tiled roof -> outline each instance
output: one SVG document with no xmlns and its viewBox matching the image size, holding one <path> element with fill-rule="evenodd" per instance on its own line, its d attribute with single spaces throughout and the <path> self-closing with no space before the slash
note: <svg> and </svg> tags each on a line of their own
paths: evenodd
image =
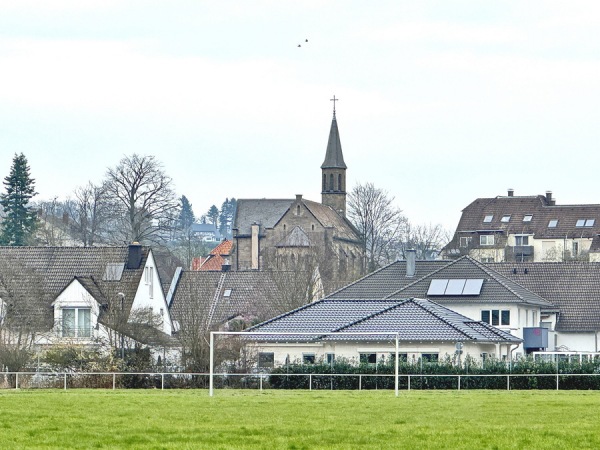
<svg viewBox="0 0 600 450">
<path fill-rule="evenodd" d="M 404 298 L 413 296 L 432 299 L 439 303 L 445 304 L 456 303 L 470 304 L 483 303 L 523 303 L 548 308 L 555 307 L 550 302 L 497 272 L 485 265 L 468 256 L 464 256 L 408 285 L 402 288 L 387 298 Z M 451 296 L 447 295 L 441 296 L 427 296 L 430 284 L 433 279 L 483 279 L 483 284 L 479 295 Z"/>
<path fill-rule="evenodd" d="M 414 299 L 398 300 L 343 300 L 327 299 L 311 304 L 248 329 L 248 331 L 273 332 L 312 332 L 323 333 L 322 338 L 334 340 L 392 340 L 396 337 L 377 333 L 398 333 L 400 341 L 420 341 L 445 342 L 468 341 L 501 343 L 520 342 L 521 340 L 489 325 L 475 321 L 428 300 Z M 283 341 L 305 341 L 318 339 L 299 335 L 281 336 L 267 336 L 260 339 Z M 334 335 L 326 336 L 329 332 L 360 333 L 371 333 L 340 337 Z"/>
<path fill-rule="evenodd" d="M 344 161 L 338 127 L 336 118 L 334 114 L 331 125 L 325 159 L 320 169 L 342 168 L 346 169 L 347 167 Z"/>
<path fill-rule="evenodd" d="M 335 238 L 357 242 L 359 241 L 359 234 L 351 223 L 344 217 L 339 214 L 331 207 L 323 204 L 308 200 L 303 200 L 304 204 L 309 210 L 324 227 L 333 228 L 335 232 L 333 237 Z"/>
<path fill-rule="evenodd" d="M 225 239 L 213 249 L 211 251 L 208 257 L 201 260 L 200 264 L 192 267 L 193 270 L 210 271 L 217 271 L 221 270 L 224 263 L 226 259 L 230 254 L 233 246 L 233 242 L 229 240 Z"/>
<path fill-rule="evenodd" d="M 270 272 L 254 271 L 183 271 L 177 286 L 170 307 L 173 318 L 181 323 L 189 323 L 191 318 L 201 318 L 203 327 L 207 326 L 206 322 L 210 317 L 210 327 L 216 326 L 240 315 L 249 321 L 258 320 L 263 320 L 281 313 L 289 308 L 279 292 L 277 283 L 272 279 Z"/>
<path fill-rule="evenodd" d="M 485 264 L 490 268 L 553 303 L 559 310 L 559 314 L 556 329 L 560 331 L 575 332 L 600 330 L 600 263 L 576 262 L 551 262 L 517 263 L 510 262 Z"/>
<path fill-rule="evenodd" d="M 238 234 L 243 235 L 250 235 L 251 231 L 251 227 L 255 222 L 265 228 L 273 228 L 278 221 L 287 211 L 294 200 L 290 199 L 238 199 L 233 228 L 238 230 Z"/>
<path fill-rule="evenodd" d="M 596 237 L 600 232 L 600 204 L 564 205 L 557 205 L 541 194 L 536 196 L 500 196 L 493 198 L 480 198 L 475 200 L 462 211 L 462 215 L 456 230 L 456 234 L 487 230 L 492 231 L 502 231 L 505 235 L 512 234 L 533 234 L 536 239 L 546 238 L 551 239 L 581 237 Z M 583 219 L 595 219 L 594 226 L 577 226 L 577 221 Z M 555 227 L 548 227 L 550 220 L 558 220 Z M 453 242 L 446 248 L 454 248 L 457 244 L 455 235 Z M 484 222 L 485 216 L 492 216 L 491 221 Z M 525 216 L 531 215 L 530 221 L 524 221 Z M 502 221 L 502 217 L 509 217 L 508 221 Z"/>
<path fill-rule="evenodd" d="M 405 286 L 434 271 L 451 263 L 449 260 L 416 261 L 416 272 L 414 277 L 406 277 L 406 261 L 396 261 L 330 294 L 327 298 L 338 299 L 353 299 L 357 298 L 366 299 L 382 299 L 392 294 Z"/>
<path fill-rule="evenodd" d="M 10 266 L 15 269 L 11 274 L 17 278 L 10 281 L 10 286 L 17 287 L 19 296 L 27 300 L 27 313 L 29 317 L 43 316 L 44 328 L 49 329 L 53 324 L 53 309 L 51 304 L 60 292 L 77 277 L 84 287 L 94 296 L 102 294 L 102 299 L 113 296 L 120 292 L 125 294 L 125 309 L 130 311 L 150 248 L 142 246 L 142 258 L 139 269 L 127 269 L 129 246 L 122 247 L 0 247 L 0 259 L 5 262 L 10 261 Z M 120 281 L 104 281 L 103 277 L 106 269 L 106 264 L 121 263 L 125 265 Z M 39 290 L 42 300 L 30 295 L 31 289 Z M 5 288 L 3 294 L 8 295 Z"/>
</svg>

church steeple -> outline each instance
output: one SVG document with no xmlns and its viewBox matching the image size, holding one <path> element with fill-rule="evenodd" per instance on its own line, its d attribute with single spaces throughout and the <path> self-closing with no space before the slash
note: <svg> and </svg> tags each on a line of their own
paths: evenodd
<svg viewBox="0 0 600 450">
<path fill-rule="evenodd" d="M 331 100 L 334 102 L 333 115 L 326 152 L 325 159 L 321 166 L 322 172 L 322 203 L 331 207 L 343 216 L 346 214 L 346 171 L 347 167 L 344 161 L 336 116 L 335 102 L 339 100 L 335 96 Z"/>
</svg>

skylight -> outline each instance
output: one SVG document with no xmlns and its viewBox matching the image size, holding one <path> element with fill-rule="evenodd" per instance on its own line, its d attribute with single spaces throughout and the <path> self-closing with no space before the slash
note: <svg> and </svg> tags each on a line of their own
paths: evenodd
<svg viewBox="0 0 600 450">
<path fill-rule="evenodd" d="M 124 268 L 125 263 L 108 263 L 105 268 L 105 271 L 102 280 L 105 281 L 120 281 L 121 279 Z"/>
<path fill-rule="evenodd" d="M 483 284 L 483 279 L 432 279 L 427 294 L 427 295 L 436 296 L 456 296 L 479 295 Z"/>
<path fill-rule="evenodd" d="M 593 227 L 595 223 L 595 219 L 578 219 L 576 223 L 576 227 Z"/>
<path fill-rule="evenodd" d="M 503 215 L 501 219 L 501 222 L 505 222 L 506 223 L 510 221 L 511 215 Z"/>
<path fill-rule="evenodd" d="M 548 226 L 549 228 L 553 228 L 557 227 L 558 221 L 557 219 L 553 219 L 549 221 Z"/>
<path fill-rule="evenodd" d="M 230 289 L 226 289 L 223 294 L 224 297 L 230 297 L 232 292 L 232 290 Z"/>
<path fill-rule="evenodd" d="M 523 221 L 524 222 L 531 222 L 532 218 L 532 214 L 528 214 L 524 216 Z"/>
<path fill-rule="evenodd" d="M 493 218 L 493 215 L 486 215 L 483 220 L 484 223 L 488 223 L 492 222 Z"/>
</svg>

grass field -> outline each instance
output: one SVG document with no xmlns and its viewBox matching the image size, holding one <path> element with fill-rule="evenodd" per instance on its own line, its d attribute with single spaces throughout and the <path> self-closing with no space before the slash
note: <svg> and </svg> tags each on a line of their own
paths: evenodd
<svg viewBox="0 0 600 450">
<path fill-rule="evenodd" d="M 250 448 L 254 449 L 365 448 L 554 448 L 600 448 L 600 391 L 420 391 L 402 392 L 397 399 L 391 391 L 240 391 L 218 390 L 211 399 L 205 390 L 174 390 L 170 391 L 140 390 L 103 391 L 99 390 L 0 391 L 0 448 Z"/>
</svg>

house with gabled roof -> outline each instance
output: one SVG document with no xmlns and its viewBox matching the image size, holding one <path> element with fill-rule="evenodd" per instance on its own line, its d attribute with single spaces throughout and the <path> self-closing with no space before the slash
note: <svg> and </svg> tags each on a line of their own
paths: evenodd
<svg viewBox="0 0 600 450">
<path fill-rule="evenodd" d="M 238 199 L 233 226 L 233 248 L 231 262 L 233 270 L 292 270 L 319 267 L 327 292 L 356 278 L 363 273 L 363 249 L 358 232 L 346 217 L 346 166 L 343 156 L 336 116 L 334 111 L 324 162 L 321 166 L 322 184 L 322 194 L 321 203 L 304 199 L 302 195 L 296 195 L 296 199 Z"/>
<path fill-rule="evenodd" d="M 233 244 L 230 240 L 225 239 L 211 250 L 207 257 L 196 257 L 192 259 L 191 270 L 198 271 L 220 271 L 224 265 L 231 266 L 230 260 Z"/>
<path fill-rule="evenodd" d="M 413 298 L 399 299 L 340 299 L 326 298 L 319 301 L 299 308 L 250 328 L 246 331 L 265 333 L 252 338 L 258 354 L 259 366 L 271 367 L 291 362 L 313 363 L 320 360 L 330 363 L 337 358 L 373 363 L 394 357 L 396 349 L 396 335 L 399 343 L 399 355 L 403 360 L 414 361 L 420 359 L 432 362 L 445 357 L 457 358 L 468 355 L 477 360 L 489 354 L 499 356 L 508 354 L 521 343 L 521 339 L 486 323 L 469 318 L 430 300 Z M 299 333 L 319 333 L 316 335 L 303 335 Z"/>
<path fill-rule="evenodd" d="M 173 328 L 154 255 L 150 248 L 136 244 L 116 247 L 0 247 L 0 299 L 4 337 L 10 339 L 11 335 L 26 327 L 38 345 L 51 345 L 55 343 L 70 343 L 84 345 L 96 345 L 109 338 L 113 331 L 117 331 L 132 341 L 144 344 L 176 345 L 171 336 Z"/>
<path fill-rule="evenodd" d="M 586 204 L 558 205 L 549 190 L 545 195 L 515 196 L 511 188 L 506 195 L 493 198 L 478 198 L 464 209 L 452 240 L 445 247 L 442 251 L 443 258 L 456 258 L 462 255 L 468 255 L 483 262 L 517 261 L 522 262 L 584 260 L 600 261 L 600 204 Z"/>
<path fill-rule="evenodd" d="M 326 298 L 337 299 L 401 299 L 414 297 L 432 300 L 474 320 L 479 320 L 494 326 L 518 338 L 524 338 L 526 329 L 539 327 L 542 320 L 556 322 L 558 308 L 552 303 L 469 256 L 463 256 L 457 260 L 419 261 L 413 260 L 414 252 L 409 252 L 409 260 L 395 262 L 331 294 Z M 540 346 L 528 347 L 529 343 L 526 339 L 522 346 L 515 350 L 518 354 L 534 350 L 541 350 Z M 502 357 L 510 357 L 507 353 Z"/>
</svg>

